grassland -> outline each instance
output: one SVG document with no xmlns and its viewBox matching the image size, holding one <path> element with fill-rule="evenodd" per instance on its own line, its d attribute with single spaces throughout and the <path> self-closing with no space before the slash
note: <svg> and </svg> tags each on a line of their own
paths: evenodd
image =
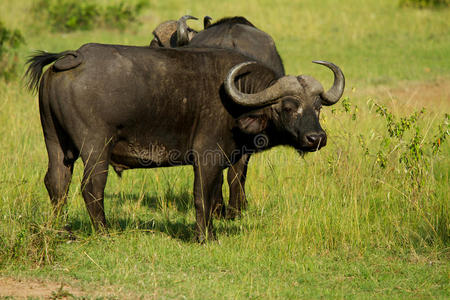
<svg viewBox="0 0 450 300">
<path fill-rule="evenodd" d="M 311 74 L 328 86 L 332 83 L 330 72 L 309 62 L 315 59 L 331 60 L 342 67 L 347 79 L 346 100 L 332 108 L 323 109 L 322 122 L 328 133 L 329 145 L 318 152 L 301 157 L 289 148 L 278 148 L 254 156 L 250 163 L 247 184 L 249 207 L 240 220 L 231 221 L 215 220 L 219 241 L 202 245 L 193 242 L 194 214 L 192 195 L 193 173 L 189 167 L 128 171 L 121 180 L 111 171 L 106 189 L 106 215 L 112 227 L 108 236 L 93 234 L 80 191 L 82 163 L 76 163 L 65 219 L 55 225 L 50 216 L 50 204 L 43 182 L 47 161 L 41 130 L 36 96 L 26 92 L 20 80 L 0 84 L 0 275 L 23 279 L 45 279 L 74 286 L 91 296 L 169 298 L 312 298 L 331 297 L 354 298 L 448 298 L 450 294 L 450 222 L 449 203 L 450 145 L 442 136 L 448 129 L 444 114 L 450 112 L 450 51 L 449 10 L 398 9 L 396 1 L 384 0 L 306 1 L 206 1 L 190 2 L 170 0 L 151 3 L 140 18 L 141 23 L 132 24 L 124 31 L 101 29 L 68 33 L 51 32 L 46 23 L 31 11 L 32 2 L 21 0 L 1 2 L 0 17 L 7 26 L 21 30 L 27 43 L 19 49 L 21 65 L 32 50 L 59 51 L 78 48 L 82 43 L 93 42 L 145 45 L 149 43 L 152 29 L 163 20 L 176 18 L 187 13 L 197 16 L 209 15 L 215 18 L 231 15 L 243 15 L 274 37 L 289 74 Z M 377 104 L 392 113 L 396 121 L 409 117 L 424 106 L 426 110 L 401 138 L 390 136 L 387 122 Z M 400 157 L 414 154 L 414 146 L 423 150 L 418 159 L 407 165 Z M 433 143 L 440 145 L 438 153 L 433 154 Z"/>
</svg>

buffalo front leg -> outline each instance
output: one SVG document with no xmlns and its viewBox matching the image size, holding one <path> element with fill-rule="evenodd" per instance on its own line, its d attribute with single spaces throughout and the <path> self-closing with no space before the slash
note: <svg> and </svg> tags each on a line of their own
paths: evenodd
<svg viewBox="0 0 450 300">
<path fill-rule="evenodd" d="M 104 190 L 107 180 L 109 160 L 109 151 L 104 145 L 101 147 L 93 148 L 89 151 L 83 152 L 81 154 L 85 167 L 82 182 L 82 194 L 92 223 L 96 231 L 105 231 L 107 226 L 104 208 Z"/>
<path fill-rule="evenodd" d="M 226 209 L 225 211 L 225 206 L 223 198 L 222 190 L 223 182 L 223 175 L 220 175 L 220 179 L 215 188 L 214 204 L 213 211 L 215 217 L 221 218 L 225 217 Z"/>
<path fill-rule="evenodd" d="M 242 158 L 228 169 L 228 183 L 230 191 L 229 205 L 226 211 L 226 217 L 229 219 L 233 219 L 241 215 L 241 210 L 246 208 L 247 202 L 245 192 L 245 183 L 246 179 L 248 162 L 250 158 L 250 154 L 246 154 L 241 157 Z"/>
<path fill-rule="evenodd" d="M 194 168 L 194 202 L 196 213 L 196 222 L 197 240 L 201 243 L 206 241 L 215 239 L 215 235 L 213 231 L 212 215 L 215 202 L 215 197 L 217 193 L 217 185 L 221 182 L 222 174 L 222 168 L 217 166 L 197 165 Z"/>
</svg>

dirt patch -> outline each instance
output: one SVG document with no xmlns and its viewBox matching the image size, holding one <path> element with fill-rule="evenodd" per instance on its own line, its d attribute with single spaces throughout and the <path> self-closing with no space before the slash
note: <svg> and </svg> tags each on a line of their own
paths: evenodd
<svg viewBox="0 0 450 300">
<path fill-rule="evenodd" d="M 77 281 L 75 279 L 70 285 L 65 281 L 59 282 L 55 281 L 24 278 L 19 279 L 10 277 L 0 277 L 0 298 L 25 299 L 98 299 L 152 299 L 154 298 L 153 294 L 148 295 L 144 293 L 142 295 L 127 291 L 122 287 L 110 285 L 101 287 L 92 285 L 81 288 Z"/>
<path fill-rule="evenodd" d="M 355 91 L 354 95 L 360 97 L 372 97 L 376 99 L 389 100 L 398 108 L 407 108 L 416 109 L 424 107 L 435 111 L 450 110 L 450 79 L 446 78 L 447 79 L 440 79 L 430 82 L 424 82 L 414 83 L 408 82 L 401 84 L 396 87 L 384 87 L 382 86 Z"/>
<path fill-rule="evenodd" d="M 44 299 L 71 299 L 74 297 L 78 297 L 87 296 L 86 292 L 63 283 L 35 280 L 26 280 L 10 278 L 0 278 L 0 297 L 12 297 L 15 299 L 37 298 Z"/>
<path fill-rule="evenodd" d="M 83 288 L 77 287 L 76 283 L 71 285 L 64 281 L 62 282 L 57 282 L 48 280 L 30 279 L 18 279 L 10 277 L 0 277 L 0 298 L 5 297 L 15 299 L 88 299 L 94 299 L 98 298 L 113 299 L 148 299 L 149 297 L 145 295 L 139 295 L 123 291 L 123 288 L 112 286 L 108 286 Z"/>
</svg>

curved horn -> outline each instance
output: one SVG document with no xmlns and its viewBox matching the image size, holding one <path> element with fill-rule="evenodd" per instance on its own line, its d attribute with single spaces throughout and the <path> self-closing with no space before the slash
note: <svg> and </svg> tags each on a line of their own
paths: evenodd
<svg viewBox="0 0 450 300">
<path fill-rule="evenodd" d="M 186 21 L 190 19 L 197 20 L 198 20 L 198 18 L 188 15 L 183 15 L 177 22 L 177 46 L 183 46 L 189 43 L 190 39 L 189 38 L 189 28 L 187 25 Z"/>
<path fill-rule="evenodd" d="M 204 29 L 208 28 L 211 24 L 212 18 L 209 16 L 205 16 L 203 20 Z"/>
<path fill-rule="evenodd" d="M 238 64 L 229 71 L 224 83 L 225 90 L 235 103 L 244 106 L 263 106 L 272 104 L 278 101 L 280 97 L 289 94 L 293 94 L 297 93 L 301 87 L 296 77 L 294 76 L 285 76 L 277 80 L 276 83 L 260 92 L 253 94 L 247 94 L 239 91 L 234 84 L 235 78 L 243 67 L 258 63 L 254 61 L 249 61 Z"/>
<path fill-rule="evenodd" d="M 332 105 L 339 101 L 344 91 L 345 83 L 345 78 L 343 73 L 339 67 L 330 62 L 324 61 L 313 61 L 313 63 L 324 65 L 332 70 L 334 74 L 334 81 L 333 85 L 327 92 L 323 92 L 321 95 L 322 100 L 322 104 L 328 106 Z"/>
</svg>

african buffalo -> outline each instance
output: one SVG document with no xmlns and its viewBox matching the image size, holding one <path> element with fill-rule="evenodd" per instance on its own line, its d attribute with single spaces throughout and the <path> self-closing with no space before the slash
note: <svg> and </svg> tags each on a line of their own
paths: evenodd
<svg viewBox="0 0 450 300">
<path fill-rule="evenodd" d="M 151 41 L 149 46 L 153 48 L 165 47 L 166 48 L 172 48 L 184 46 L 188 44 L 191 40 L 198 32 L 187 25 L 186 21 L 190 19 L 194 20 L 198 20 L 197 18 L 189 15 L 185 15 L 176 21 L 174 20 L 169 20 L 162 23 L 158 25 L 152 33 L 154 37 Z M 203 20 L 204 30 L 211 25 L 212 18 L 206 15 Z"/>
<path fill-rule="evenodd" d="M 86 44 L 77 50 L 58 53 L 41 52 L 30 58 L 28 72 L 30 89 L 39 88 L 39 103 L 41 120 L 49 160 L 45 183 L 56 213 L 65 202 L 75 160 L 80 156 L 84 164 L 84 173 L 82 181 L 82 194 L 93 225 L 98 231 L 106 227 L 103 199 L 109 164 L 129 168 L 147 168 L 180 165 L 192 165 L 194 170 L 194 195 L 197 235 L 199 242 L 214 238 L 212 219 L 213 206 L 223 169 L 238 162 L 244 154 L 265 150 L 278 145 L 289 145 L 301 152 L 315 151 L 326 145 L 326 134 L 319 124 L 319 114 L 322 105 L 331 105 L 337 102 L 343 94 L 345 80 L 342 71 L 332 63 L 321 61 L 314 62 L 329 67 L 334 73 L 334 85 L 325 92 L 320 83 L 310 76 L 277 76 L 274 71 L 261 63 L 249 61 L 248 57 L 232 50 L 192 48 L 171 49 L 95 44 Z M 43 66 L 55 62 L 42 76 Z"/>
<path fill-rule="evenodd" d="M 185 15 L 178 20 L 177 21 L 171 20 L 164 22 L 157 26 L 153 32 L 154 37 L 151 42 L 149 46 L 153 48 L 163 47 L 167 48 L 171 48 L 183 46 L 189 43 L 189 42 L 197 32 L 188 26 L 186 21 L 190 19 L 197 20 L 197 18 L 189 15 Z"/>
<path fill-rule="evenodd" d="M 204 19 L 204 30 L 187 35 L 194 30 L 188 28 L 185 21 L 180 21 L 192 16 L 183 16 L 178 22 L 178 26 L 173 26 L 166 22 L 157 27 L 166 34 L 159 34 L 160 39 L 165 40 L 176 36 L 179 40 L 190 41 L 184 46 L 189 47 L 212 47 L 228 49 L 232 49 L 268 66 L 279 76 L 285 76 L 284 66 L 271 36 L 255 27 L 252 23 L 245 18 L 240 16 L 224 18 L 212 24 L 209 23 L 211 18 L 207 16 Z M 245 182 L 248 162 L 250 158 L 250 154 L 246 154 L 234 165 L 228 169 L 228 182 L 230 190 L 229 205 L 225 213 L 225 206 L 223 203 L 222 188 L 223 178 L 217 186 L 216 199 L 214 211 L 217 214 L 231 219 L 240 214 L 241 208 L 246 205 L 245 186 Z M 120 175 L 120 168 L 115 168 L 116 172 Z"/>
<path fill-rule="evenodd" d="M 197 18 L 186 14 L 177 21 L 171 20 L 161 23 L 153 32 L 154 37 L 150 44 L 150 47 L 158 47 L 173 48 L 182 46 L 197 47 L 214 47 L 228 49 L 233 49 L 267 65 L 280 75 L 285 75 L 283 63 L 278 53 L 274 42 L 271 36 L 255 27 L 252 23 L 245 18 L 240 16 L 223 18 L 211 25 L 212 18 L 208 16 L 204 16 L 204 30 L 198 32 L 186 25 L 186 20 L 191 19 L 197 20 Z"/>
</svg>

